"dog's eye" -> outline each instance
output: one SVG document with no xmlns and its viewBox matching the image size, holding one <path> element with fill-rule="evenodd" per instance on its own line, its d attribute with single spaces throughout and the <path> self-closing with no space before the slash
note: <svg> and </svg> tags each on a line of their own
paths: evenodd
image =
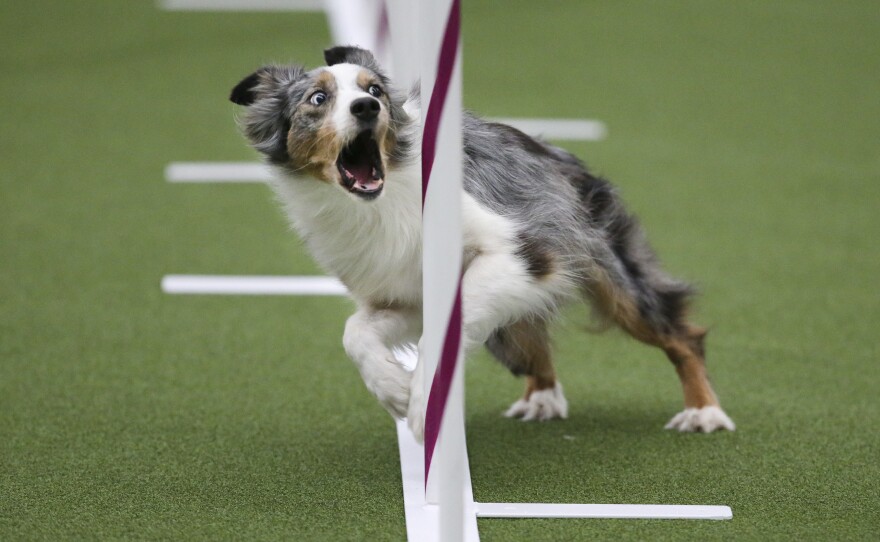
<svg viewBox="0 0 880 542">
<path fill-rule="evenodd" d="M 309 100 L 311 104 L 316 105 L 320 105 L 326 101 L 327 97 L 326 92 L 318 91 L 311 95 Z"/>
<path fill-rule="evenodd" d="M 377 85 L 371 85 L 368 89 L 368 93 L 374 97 L 378 97 L 382 96 L 383 92 L 381 88 Z"/>
</svg>

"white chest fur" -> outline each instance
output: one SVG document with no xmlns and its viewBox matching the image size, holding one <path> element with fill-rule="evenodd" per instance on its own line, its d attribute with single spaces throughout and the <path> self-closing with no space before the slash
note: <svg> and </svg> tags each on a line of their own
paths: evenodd
<svg viewBox="0 0 880 542">
<path fill-rule="evenodd" d="M 388 173 L 383 194 L 374 201 L 363 201 L 344 192 L 340 187 L 310 178 L 294 178 L 279 176 L 273 186 L 290 222 L 304 240 L 313 256 L 324 269 L 340 279 L 359 302 L 375 305 L 397 304 L 420 306 L 422 298 L 422 249 L 421 183 L 417 164 Z M 469 194 L 464 194 L 462 202 L 462 229 L 465 255 L 488 254 L 512 254 L 515 249 L 516 226 L 511 220 L 493 213 L 478 203 Z M 500 277 L 513 270 L 509 267 L 498 271 Z"/>
<path fill-rule="evenodd" d="M 414 172 L 405 170 L 389 172 L 383 194 L 374 201 L 360 201 L 335 186 L 314 179 L 281 177 L 272 184 L 285 210 L 291 223 L 306 243 L 313 256 L 324 269 L 339 278 L 359 301 L 375 303 L 390 303 L 419 304 L 421 300 L 421 193 Z"/>
</svg>

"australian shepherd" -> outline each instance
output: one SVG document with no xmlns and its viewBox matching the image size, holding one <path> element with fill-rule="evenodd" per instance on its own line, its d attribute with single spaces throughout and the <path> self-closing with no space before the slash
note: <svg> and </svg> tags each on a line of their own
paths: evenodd
<svg viewBox="0 0 880 542">
<path fill-rule="evenodd" d="M 463 337 L 465 353 L 482 344 L 515 375 L 525 376 L 526 392 L 504 414 L 524 420 L 547 420 L 567 417 L 568 405 L 552 362 L 548 326 L 562 305 L 573 299 L 587 300 L 598 317 L 623 329 L 635 339 L 662 349 L 675 367 L 682 386 L 685 408 L 671 419 L 665 428 L 691 432 L 709 432 L 736 427 L 722 409 L 708 379 L 704 359 L 706 330 L 689 322 L 687 315 L 693 287 L 664 274 L 635 217 L 628 213 L 612 184 L 594 175 L 573 155 L 507 125 L 485 121 L 466 113 L 463 119 Z M 417 89 L 408 95 L 394 88 L 370 52 L 356 47 L 335 47 L 324 51 L 327 65 L 308 71 L 300 66 L 265 66 L 245 78 L 231 92 L 231 101 L 246 108 L 239 124 L 250 143 L 277 172 L 272 185 L 292 224 L 322 267 L 345 283 L 358 308 L 345 325 L 343 344 L 368 388 L 394 418 L 406 417 L 417 439 L 423 435 L 424 402 L 421 368 L 407 372 L 392 352 L 397 345 L 418 343 L 421 332 L 422 277 L 419 100 Z"/>
</svg>

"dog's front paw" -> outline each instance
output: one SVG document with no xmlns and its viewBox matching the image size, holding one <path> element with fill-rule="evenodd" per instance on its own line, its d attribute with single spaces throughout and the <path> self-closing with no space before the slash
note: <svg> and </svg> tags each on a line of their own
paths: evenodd
<svg viewBox="0 0 880 542">
<path fill-rule="evenodd" d="M 403 419 L 406 415 L 408 402 L 406 398 L 406 390 L 401 390 L 393 391 L 383 390 L 381 393 L 377 394 L 377 399 L 390 415 L 396 419 Z"/>
<path fill-rule="evenodd" d="M 423 401 L 416 402 L 411 400 L 408 412 L 407 413 L 407 424 L 415 439 L 419 443 L 423 443 L 424 439 L 425 423 L 425 410 Z"/>
<path fill-rule="evenodd" d="M 396 419 L 401 419 L 406 416 L 410 397 L 409 389 L 410 373 L 395 363 L 392 365 L 391 362 L 382 378 L 368 383 L 367 387 L 375 396 L 383 407 Z"/>
<path fill-rule="evenodd" d="M 717 430 L 724 429 L 734 431 L 736 427 L 734 423 L 719 406 L 707 406 L 700 408 L 688 408 L 674 416 L 665 426 L 665 429 L 671 429 L 683 432 L 700 432 L 709 433 Z"/>
<path fill-rule="evenodd" d="M 534 391 L 526 398 L 518 400 L 504 413 L 504 417 L 520 418 L 524 421 L 537 420 L 544 421 L 556 418 L 567 419 L 568 411 L 568 405 L 560 383 L 556 382 L 554 388 Z"/>
<path fill-rule="evenodd" d="M 414 373 L 410 386 L 410 392 L 408 409 L 407 414 L 407 423 L 416 441 L 422 443 L 424 439 L 426 405 L 424 393 L 422 374 L 420 370 L 423 367 L 419 366 Z"/>
</svg>

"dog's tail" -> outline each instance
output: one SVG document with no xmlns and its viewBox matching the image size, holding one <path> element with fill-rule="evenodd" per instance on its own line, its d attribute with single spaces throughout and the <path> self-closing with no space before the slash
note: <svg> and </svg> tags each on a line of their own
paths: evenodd
<svg viewBox="0 0 880 542">
<path fill-rule="evenodd" d="M 589 277 L 585 285 L 588 295 L 601 316 L 620 325 L 640 339 L 653 344 L 659 336 L 687 335 L 706 332 L 689 327 L 686 320 L 689 303 L 696 291 L 690 284 L 670 277 L 661 268 L 659 260 L 649 244 L 636 218 L 628 213 L 615 189 L 607 180 L 589 174 L 583 166 L 576 182 L 583 209 L 591 229 L 602 232 L 605 250 L 595 260 L 595 273 Z"/>
</svg>

